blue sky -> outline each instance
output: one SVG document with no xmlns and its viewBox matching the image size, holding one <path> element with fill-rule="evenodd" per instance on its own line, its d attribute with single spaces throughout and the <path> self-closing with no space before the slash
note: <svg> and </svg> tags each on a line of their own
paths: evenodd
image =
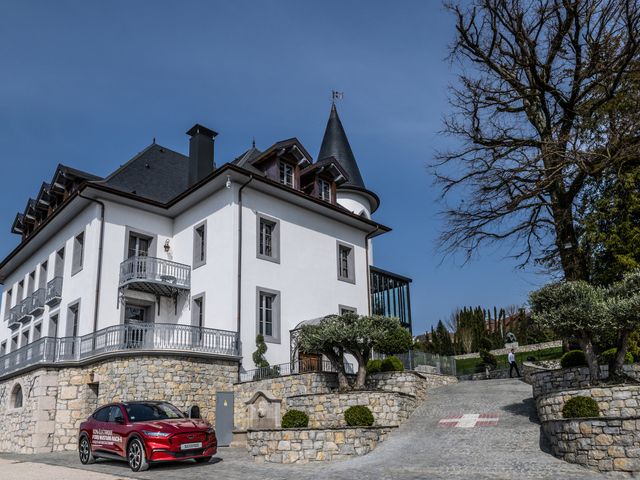
<svg viewBox="0 0 640 480">
<path fill-rule="evenodd" d="M 313 155 L 317 154 L 330 108 L 330 93 L 333 89 L 346 92 L 338 109 L 367 186 L 378 193 L 383 203 L 374 218 L 394 229 L 374 242 L 375 265 L 413 278 L 412 297 L 414 333 L 420 333 L 462 305 L 502 306 L 525 303 L 528 291 L 545 282 L 545 276 L 515 269 L 515 263 L 505 258 L 509 247 L 483 250 L 473 262 L 462 266 L 459 258 L 442 259 L 435 242 L 442 227 L 438 191 L 426 166 L 433 164 L 435 151 L 455 144 L 455 140 L 441 136 L 442 118 L 448 111 L 447 86 L 455 80 L 455 70 L 447 60 L 447 48 L 453 38 L 453 20 L 437 1 L 257 1 L 109 2 L 87 1 L 34 1 L 0 2 L 0 160 L 2 167 L 0 257 L 8 253 L 19 241 L 9 230 L 16 212 L 23 210 L 28 197 L 36 194 L 42 181 L 49 180 L 58 162 L 104 176 L 151 143 L 154 136 L 161 145 L 186 153 L 188 137 L 184 134 L 196 121 L 221 133 L 216 141 L 216 163 L 225 163 L 249 147 L 254 136 L 260 149 L 296 135 Z"/>
</svg>

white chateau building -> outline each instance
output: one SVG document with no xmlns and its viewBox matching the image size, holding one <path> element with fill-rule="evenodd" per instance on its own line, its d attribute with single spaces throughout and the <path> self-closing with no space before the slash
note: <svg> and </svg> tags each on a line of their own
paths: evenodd
<svg viewBox="0 0 640 480">
<path fill-rule="evenodd" d="M 0 379 L 44 365 L 83 363 L 112 353 L 138 351 L 171 351 L 224 356 L 240 362 L 240 375 L 254 368 L 252 357 L 257 333 L 263 334 L 268 346 L 267 359 L 272 365 L 289 363 L 294 370 L 300 358 L 295 345 L 295 329 L 303 322 L 348 310 L 398 316 L 410 330 L 409 279 L 372 267 L 371 239 L 391 230 L 371 219 L 379 204 L 378 196 L 366 188 L 334 104 L 319 153 L 315 159 L 296 138 L 280 141 L 262 151 L 254 146 L 231 162 L 216 166 L 214 159 L 215 132 L 198 124 L 191 128 L 188 156 L 153 143 L 104 179 L 60 164 L 51 179 L 17 216 L 11 230 L 20 236 L 20 243 L 0 264 L 0 281 L 3 285 L 0 331 Z"/>
</svg>

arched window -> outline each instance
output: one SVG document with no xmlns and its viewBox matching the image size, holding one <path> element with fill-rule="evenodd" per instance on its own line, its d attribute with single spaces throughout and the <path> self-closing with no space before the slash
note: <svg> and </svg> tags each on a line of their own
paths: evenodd
<svg viewBox="0 0 640 480">
<path fill-rule="evenodd" d="M 23 406 L 23 395 L 22 388 L 20 384 L 16 384 L 13 389 L 11 395 L 11 406 L 14 408 L 19 408 Z"/>
</svg>

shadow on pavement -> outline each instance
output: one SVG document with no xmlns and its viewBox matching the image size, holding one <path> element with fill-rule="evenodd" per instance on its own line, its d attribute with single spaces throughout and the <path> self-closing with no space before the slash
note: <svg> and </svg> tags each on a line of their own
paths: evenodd
<svg viewBox="0 0 640 480">
<path fill-rule="evenodd" d="M 512 414 L 527 417 L 530 421 L 530 422 L 539 424 L 540 422 L 537 413 L 534 398 L 528 398 L 518 403 L 509 404 L 502 407 L 501 406 L 501 410 L 508 412 Z"/>
</svg>

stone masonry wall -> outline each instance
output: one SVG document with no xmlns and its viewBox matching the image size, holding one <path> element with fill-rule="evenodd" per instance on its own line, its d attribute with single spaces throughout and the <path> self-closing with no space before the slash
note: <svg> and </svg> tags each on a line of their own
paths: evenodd
<svg viewBox="0 0 640 480">
<path fill-rule="evenodd" d="M 0 382 L 0 452 L 24 453 L 28 454 L 50 452 L 53 445 L 56 400 L 58 389 L 58 374 L 57 370 L 38 369 L 27 373 L 4 380 Z M 21 385 L 23 397 L 23 406 L 19 408 L 13 408 L 12 399 L 12 393 L 16 385 Z"/>
<path fill-rule="evenodd" d="M 404 371 L 402 372 L 385 372 L 369 375 L 367 378 L 367 387 L 372 390 L 378 390 L 403 393 L 414 396 L 419 400 L 423 400 L 427 397 L 428 389 L 437 387 L 457 382 L 457 377 L 436 374 L 420 373 L 413 371 Z"/>
<path fill-rule="evenodd" d="M 575 367 L 571 368 L 552 370 L 546 370 L 536 373 L 532 373 L 527 376 L 533 388 L 533 394 L 534 398 L 554 392 L 579 389 L 585 388 L 590 386 L 590 381 L 589 372 L 587 367 Z M 640 364 L 623 365 L 626 374 L 640 381 Z M 601 377 L 606 377 L 608 373 L 608 366 L 601 366 Z"/>
<path fill-rule="evenodd" d="M 180 409 L 185 410 L 190 406 L 196 404 L 200 406 L 202 417 L 215 422 L 215 413 L 216 391 L 233 391 L 233 382 L 237 380 L 238 364 L 233 361 L 193 357 L 163 356 L 137 356 L 113 358 L 83 367 L 61 369 L 59 373 L 59 389 L 53 450 L 75 450 L 79 425 L 99 405 L 115 401 L 140 400 L 167 400 Z"/>
<path fill-rule="evenodd" d="M 522 345 L 515 348 L 517 353 L 533 352 L 550 348 L 558 347 L 562 346 L 562 340 L 547 342 L 543 343 L 527 345 Z M 476 358 L 480 358 L 479 353 L 477 352 L 472 353 L 457 355 L 453 358 L 459 359 Z M 510 352 L 511 348 L 503 348 L 499 349 L 491 350 L 490 353 L 494 355 L 505 355 Z"/>
<path fill-rule="evenodd" d="M 608 417 L 640 417 L 640 386 L 634 385 L 632 386 L 618 386 L 603 388 L 591 388 L 576 390 L 558 392 L 540 396 L 536 400 L 538 415 L 541 421 L 545 421 L 562 419 L 562 409 L 565 403 L 570 399 L 577 396 L 584 396 L 593 398 L 598 404 L 601 416 Z"/>
<path fill-rule="evenodd" d="M 373 413 L 375 426 L 397 426 L 404 422 L 418 405 L 418 401 L 415 396 L 396 392 L 366 391 L 353 391 L 355 392 L 292 396 L 286 399 L 287 409 L 301 410 L 309 415 L 309 427 L 314 428 L 332 428 L 345 427 L 344 413 L 350 406 L 361 405 L 368 406 Z"/>
<path fill-rule="evenodd" d="M 392 428 L 388 427 L 359 427 L 355 428 L 333 429 L 270 430 L 248 430 L 247 435 L 247 448 L 255 462 L 287 463 L 285 464 L 339 460 L 367 454 L 376 447 L 378 443 L 384 441 Z"/>
<path fill-rule="evenodd" d="M 593 419 L 580 419 L 554 420 L 543 422 L 543 429 L 551 443 L 554 455 L 568 462 L 580 464 L 601 472 L 625 472 L 629 475 L 640 472 L 640 418 L 636 417 L 627 419 L 602 417 Z"/>
<path fill-rule="evenodd" d="M 236 430 L 246 430 L 249 426 L 248 421 L 249 415 L 246 403 L 256 392 L 261 391 L 270 393 L 275 397 L 281 399 L 294 395 L 306 395 L 328 393 L 338 388 L 337 375 L 334 373 L 305 373 L 244 383 L 238 383 L 233 386 L 234 396 L 234 425 Z M 283 401 L 281 413 L 285 413 L 287 406 Z"/>
</svg>

